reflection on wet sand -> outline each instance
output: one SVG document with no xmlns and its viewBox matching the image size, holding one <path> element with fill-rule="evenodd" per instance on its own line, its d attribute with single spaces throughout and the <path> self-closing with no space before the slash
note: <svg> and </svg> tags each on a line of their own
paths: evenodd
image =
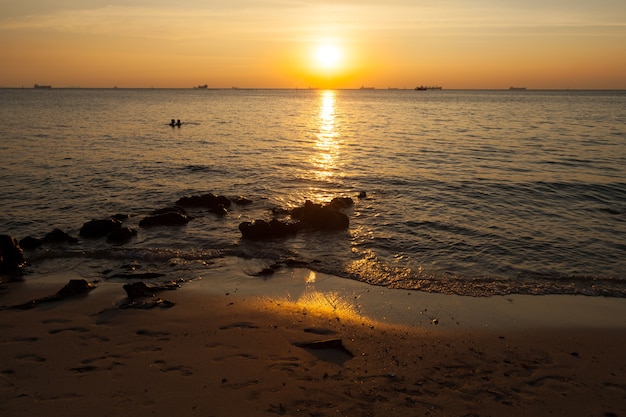
<svg viewBox="0 0 626 417">
<path fill-rule="evenodd" d="M 305 278 L 305 285 L 304 290 L 300 296 L 294 303 L 298 306 L 319 313 L 331 313 L 349 319 L 360 319 L 363 317 L 358 310 L 358 305 L 354 305 L 354 300 L 348 300 L 344 295 L 337 291 L 319 291 L 316 287 L 317 274 L 313 271 L 309 271 L 309 273 Z"/>
</svg>

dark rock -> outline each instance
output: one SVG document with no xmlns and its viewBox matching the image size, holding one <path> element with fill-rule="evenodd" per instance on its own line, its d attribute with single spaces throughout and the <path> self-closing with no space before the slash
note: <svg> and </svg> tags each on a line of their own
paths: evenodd
<svg viewBox="0 0 626 417">
<path fill-rule="evenodd" d="M 191 219 L 187 216 L 183 214 L 175 212 L 168 212 L 166 213 L 150 216 L 145 217 L 139 222 L 139 226 L 144 227 L 163 226 L 184 225 L 188 223 Z"/>
<path fill-rule="evenodd" d="M 62 301 L 66 299 L 85 295 L 96 287 L 96 286 L 83 279 L 70 280 L 68 284 L 67 284 L 55 294 L 50 296 L 35 299 L 25 303 L 9 307 L 9 308 L 22 310 L 31 309 L 43 303 Z"/>
<path fill-rule="evenodd" d="M 344 230 L 349 227 L 349 217 L 339 210 L 355 204 L 350 197 L 334 198 L 329 204 L 325 205 L 313 203 L 307 200 L 303 206 L 295 208 L 288 213 L 296 222 L 281 221 L 275 218 L 269 222 L 262 220 L 256 220 L 252 222 L 244 222 L 238 225 L 244 239 L 268 239 L 284 237 L 292 235 L 304 229 L 331 231 Z M 274 214 L 282 214 L 279 208 L 271 209 Z"/>
<path fill-rule="evenodd" d="M 26 261 L 24 257 L 23 251 L 16 239 L 8 235 L 0 235 L 0 272 L 16 272 L 26 265 Z"/>
<path fill-rule="evenodd" d="M 329 339 L 327 340 L 315 341 L 311 342 L 299 343 L 294 343 L 295 346 L 308 349 L 335 349 L 344 351 L 352 357 L 354 356 L 343 344 L 342 339 Z"/>
<path fill-rule="evenodd" d="M 243 238 L 247 239 L 260 240 L 278 238 L 284 237 L 295 234 L 297 231 L 297 225 L 293 223 L 273 219 L 269 222 L 262 220 L 256 220 L 252 222 L 242 222 L 239 226 Z"/>
<path fill-rule="evenodd" d="M 38 238 L 30 237 L 32 236 L 27 236 L 19 241 L 19 245 L 22 249 L 30 251 L 34 250 L 42 246 L 43 244 L 43 240 Z"/>
<path fill-rule="evenodd" d="M 291 258 L 287 259 L 282 262 L 288 267 L 295 268 L 299 268 L 308 267 L 310 262 L 298 260 Z"/>
<path fill-rule="evenodd" d="M 133 237 L 137 235 L 137 230 L 126 227 L 121 228 L 113 231 L 107 237 L 107 241 L 111 243 L 118 244 L 123 244 L 128 242 Z"/>
<path fill-rule="evenodd" d="M 285 237 L 291 235 L 296 234 L 298 229 L 298 224 L 285 221 L 281 221 L 277 219 L 272 219 L 269 223 L 272 229 L 272 231 L 275 237 Z"/>
<path fill-rule="evenodd" d="M 224 206 L 225 208 L 229 208 L 231 205 L 231 200 L 224 196 L 219 196 L 212 193 L 187 197 L 183 197 L 174 203 L 179 206 L 188 207 L 198 207 L 211 208 L 220 205 Z"/>
<path fill-rule="evenodd" d="M 223 216 L 229 213 L 228 212 L 225 206 L 221 204 L 218 205 L 214 207 L 210 207 L 209 209 L 209 212 L 222 216 Z"/>
<path fill-rule="evenodd" d="M 348 217 L 334 206 L 330 205 L 325 206 L 313 203 L 307 200 L 304 206 L 293 209 L 291 214 L 293 218 L 300 220 L 301 223 L 300 228 L 308 228 L 316 230 L 346 230 L 349 226 L 349 221 Z"/>
<path fill-rule="evenodd" d="M 108 219 L 95 219 L 85 223 L 81 228 L 79 233 L 81 237 L 90 238 L 97 238 L 106 236 L 115 230 L 121 228 L 121 222 L 114 219 L 110 218 Z"/>
<path fill-rule="evenodd" d="M 277 207 L 273 207 L 272 210 L 271 209 L 273 215 L 279 215 L 277 216 L 284 215 L 289 215 L 290 213 L 290 211 L 286 209 L 276 206 Z"/>
<path fill-rule="evenodd" d="M 134 282 L 136 283 L 126 284 L 123 287 L 129 298 L 120 304 L 119 308 L 124 309 L 132 308 L 135 309 L 151 309 L 156 307 L 165 308 L 170 308 L 176 305 L 172 302 L 159 298 L 155 298 L 157 292 L 167 290 L 175 290 L 181 286 L 174 282 L 161 286 L 149 286 L 142 282 Z M 141 300 L 145 298 L 151 298 L 153 299 L 150 301 Z"/>
<path fill-rule="evenodd" d="M 73 279 L 60 290 L 55 295 L 60 299 L 84 295 L 97 287 L 84 279 Z"/>
<path fill-rule="evenodd" d="M 328 208 L 328 206 L 332 207 L 336 209 L 344 209 L 350 207 L 354 205 L 354 202 L 352 198 L 348 197 L 336 197 L 331 200 L 331 201 L 327 206 Z"/>
<path fill-rule="evenodd" d="M 239 229 L 242 234 L 242 238 L 258 240 L 259 239 L 268 239 L 273 237 L 271 225 L 267 222 L 263 220 L 256 220 L 252 222 L 243 222 L 239 225 Z"/>
<path fill-rule="evenodd" d="M 78 239 L 57 228 L 47 234 L 43 239 L 44 243 L 69 243 L 73 244 L 78 243 Z"/>
<path fill-rule="evenodd" d="M 344 346 L 341 339 L 331 339 L 326 340 L 302 343 L 294 343 L 295 346 L 305 349 L 319 357 L 320 359 L 336 363 L 341 365 L 346 361 L 354 357 L 354 354 Z"/>
<path fill-rule="evenodd" d="M 253 201 L 249 199 L 242 196 L 238 196 L 234 201 L 235 204 L 238 205 L 242 206 L 249 205 L 253 204 Z"/>
<path fill-rule="evenodd" d="M 142 282 L 134 282 L 136 283 L 126 284 L 122 287 L 126 291 L 128 298 L 132 298 L 151 297 L 155 296 L 155 291 L 144 283 Z"/>
<path fill-rule="evenodd" d="M 116 214 L 111 217 L 111 218 L 118 221 L 122 222 L 129 219 L 130 217 L 130 215 L 126 214 Z"/>
<path fill-rule="evenodd" d="M 365 191 L 361 191 L 358 196 L 359 199 L 363 199 L 367 198 L 367 193 Z"/>
</svg>

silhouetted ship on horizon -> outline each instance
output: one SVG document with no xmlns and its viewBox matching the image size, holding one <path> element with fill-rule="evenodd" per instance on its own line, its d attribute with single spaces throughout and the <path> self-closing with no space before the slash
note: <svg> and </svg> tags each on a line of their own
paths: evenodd
<svg viewBox="0 0 626 417">
<path fill-rule="evenodd" d="M 436 90 L 442 90 L 442 87 L 440 86 L 428 86 L 420 85 L 422 86 L 418 86 L 414 89 L 417 91 Z"/>
<path fill-rule="evenodd" d="M 509 90 L 512 91 L 525 91 L 526 89 L 526 87 L 516 87 L 513 86 L 509 87 Z"/>
<path fill-rule="evenodd" d="M 50 85 L 44 85 L 34 84 L 34 89 L 50 89 L 53 87 Z"/>
</svg>

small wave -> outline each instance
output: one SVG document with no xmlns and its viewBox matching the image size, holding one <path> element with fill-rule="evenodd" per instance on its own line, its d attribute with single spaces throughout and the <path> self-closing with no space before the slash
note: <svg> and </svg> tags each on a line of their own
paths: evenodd
<svg viewBox="0 0 626 417">
<path fill-rule="evenodd" d="M 421 271 L 391 267 L 375 259 L 363 259 L 352 264 L 342 276 L 375 285 L 396 289 L 416 290 L 442 294 L 481 297 L 488 297 L 498 295 L 522 294 L 529 295 L 546 295 L 550 294 L 615 297 L 626 298 L 626 279 L 589 276 L 571 276 L 559 274 L 525 273 L 512 278 L 493 276 L 461 276 L 449 273 L 438 273 L 434 274 Z"/>
<path fill-rule="evenodd" d="M 34 264 L 54 259 L 76 259 L 78 258 L 87 259 L 117 261 L 129 261 L 133 260 L 145 262 L 167 262 L 173 259 L 180 259 L 189 261 L 213 259 L 229 255 L 233 255 L 233 252 L 220 249 L 190 250 L 186 250 L 155 248 L 133 248 L 129 249 L 123 248 L 98 249 L 94 250 L 76 250 L 65 248 L 30 253 L 28 259 L 29 263 Z"/>
<path fill-rule="evenodd" d="M 213 173 L 222 172 L 222 170 L 217 169 L 214 167 L 206 165 L 188 165 L 183 168 L 183 169 L 188 171 L 195 172 L 208 172 Z"/>
</svg>

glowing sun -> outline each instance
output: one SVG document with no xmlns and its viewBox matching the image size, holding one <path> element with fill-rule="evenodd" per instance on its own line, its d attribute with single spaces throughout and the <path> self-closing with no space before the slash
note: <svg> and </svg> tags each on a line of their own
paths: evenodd
<svg viewBox="0 0 626 417">
<path fill-rule="evenodd" d="M 326 44 L 321 46 L 317 48 L 315 55 L 316 63 L 321 67 L 325 69 L 333 69 L 337 67 L 341 60 L 342 56 L 341 50 L 335 45 Z"/>
</svg>

